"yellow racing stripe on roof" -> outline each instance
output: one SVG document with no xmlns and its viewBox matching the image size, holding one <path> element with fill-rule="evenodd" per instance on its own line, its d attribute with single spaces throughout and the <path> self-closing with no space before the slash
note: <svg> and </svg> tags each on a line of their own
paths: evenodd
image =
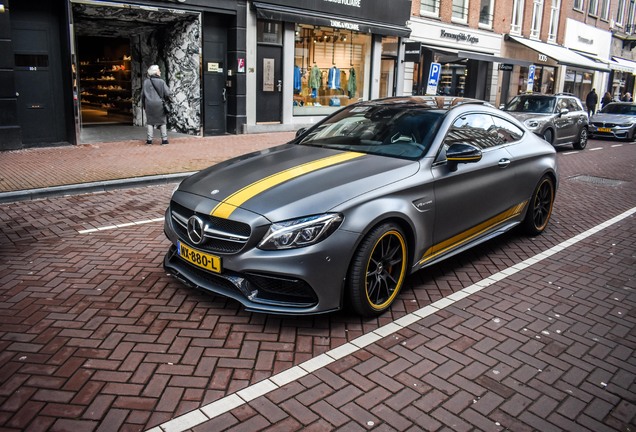
<svg viewBox="0 0 636 432">
<path fill-rule="evenodd" d="M 263 192 L 271 188 L 289 180 L 314 171 L 356 158 L 365 155 L 362 153 L 350 152 L 346 152 L 303 164 L 277 173 L 257 181 L 239 190 L 225 199 L 212 210 L 211 215 L 223 218 L 228 218 L 234 210 L 250 199 Z"/>
</svg>

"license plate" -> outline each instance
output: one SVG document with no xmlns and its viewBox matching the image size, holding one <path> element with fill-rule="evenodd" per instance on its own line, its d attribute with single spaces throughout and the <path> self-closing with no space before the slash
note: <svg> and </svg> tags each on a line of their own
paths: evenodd
<svg viewBox="0 0 636 432">
<path fill-rule="evenodd" d="M 177 243 L 178 254 L 181 258 L 194 265 L 212 272 L 221 273 L 222 269 L 221 264 L 221 258 L 217 256 L 209 254 L 193 249 L 179 241 Z"/>
<path fill-rule="evenodd" d="M 611 128 L 601 127 L 597 129 L 599 130 L 597 131 L 602 132 L 611 132 Z"/>
</svg>

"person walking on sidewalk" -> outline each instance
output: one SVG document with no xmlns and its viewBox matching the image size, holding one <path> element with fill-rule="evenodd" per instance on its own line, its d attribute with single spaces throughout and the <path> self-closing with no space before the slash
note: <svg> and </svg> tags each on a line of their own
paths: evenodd
<svg viewBox="0 0 636 432">
<path fill-rule="evenodd" d="M 588 117 L 595 114 L 597 103 L 598 105 L 598 96 L 594 89 L 593 89 L 587 94 L 586 99 L 586 105 L 588 113 Z"/>
<path fill-rule="evenodd" d="M 170 89 L 161 77 L 161 73 L 158 65 L 152 65 L 147 70 L 148 77 L 143 84 L 141 98 L 142 106 L 146 114 L 147 136 L 146 144 L 152 144 L 154 132 L 154 127 L 159 127 L 161 135 L 161 145 L 168 144 L 167 127 L 167 121 L 166 117 L 167 111 L 167 103 L 172 95 Z"/>
</svg>

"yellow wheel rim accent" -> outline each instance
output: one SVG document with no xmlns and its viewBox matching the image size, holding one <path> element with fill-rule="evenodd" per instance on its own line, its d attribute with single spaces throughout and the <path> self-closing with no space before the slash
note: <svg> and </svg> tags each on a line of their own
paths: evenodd
<svg viewBox="0 0 636 432">
<path fill-rule="evenodd" d="M 395 230 L 390 230 L 382 235 L 375 244 L 373 248 L 367 264 L 365 276 L 365 290 L 366 296 L 369 306 L 375 310 L 383 310 L 391 304 L 399 292 L 405 277 L 407 261 L 406 252 L 406 243 L 401 233 Z M 381 303 L 377 303 L 372 297 L 376 298 Z M 386 298 L 380 296 L 386 293 Z"/>
</svg>

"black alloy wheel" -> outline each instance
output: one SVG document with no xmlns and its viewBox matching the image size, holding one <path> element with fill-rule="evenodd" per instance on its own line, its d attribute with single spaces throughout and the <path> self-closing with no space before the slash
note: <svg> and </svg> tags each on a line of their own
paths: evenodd
<svg viewBox="0 0 636 432">
<path fill-rule="evenodd" d="M 548 176 L 544 176 L 536 187 L 529 204 L 529 207 L 523 222 L 524 230 L 530 235 L 539 235 L 546 229 L 552 212 L 555 195 L 555 188 L 553 179 Z"/>
<path fill-rule="evenodd" d="M 348 283 L 348 291 L 352 307 L 357 314 L 368 317 L 379 315 L 390 307 L 397 296 L 404 281 L 407 271 L 407 244 L 404 234 L 396 224 L 387 223 L 374 228 L 362 242 L 354 255 L 349 272 Z"/>
</svg>

